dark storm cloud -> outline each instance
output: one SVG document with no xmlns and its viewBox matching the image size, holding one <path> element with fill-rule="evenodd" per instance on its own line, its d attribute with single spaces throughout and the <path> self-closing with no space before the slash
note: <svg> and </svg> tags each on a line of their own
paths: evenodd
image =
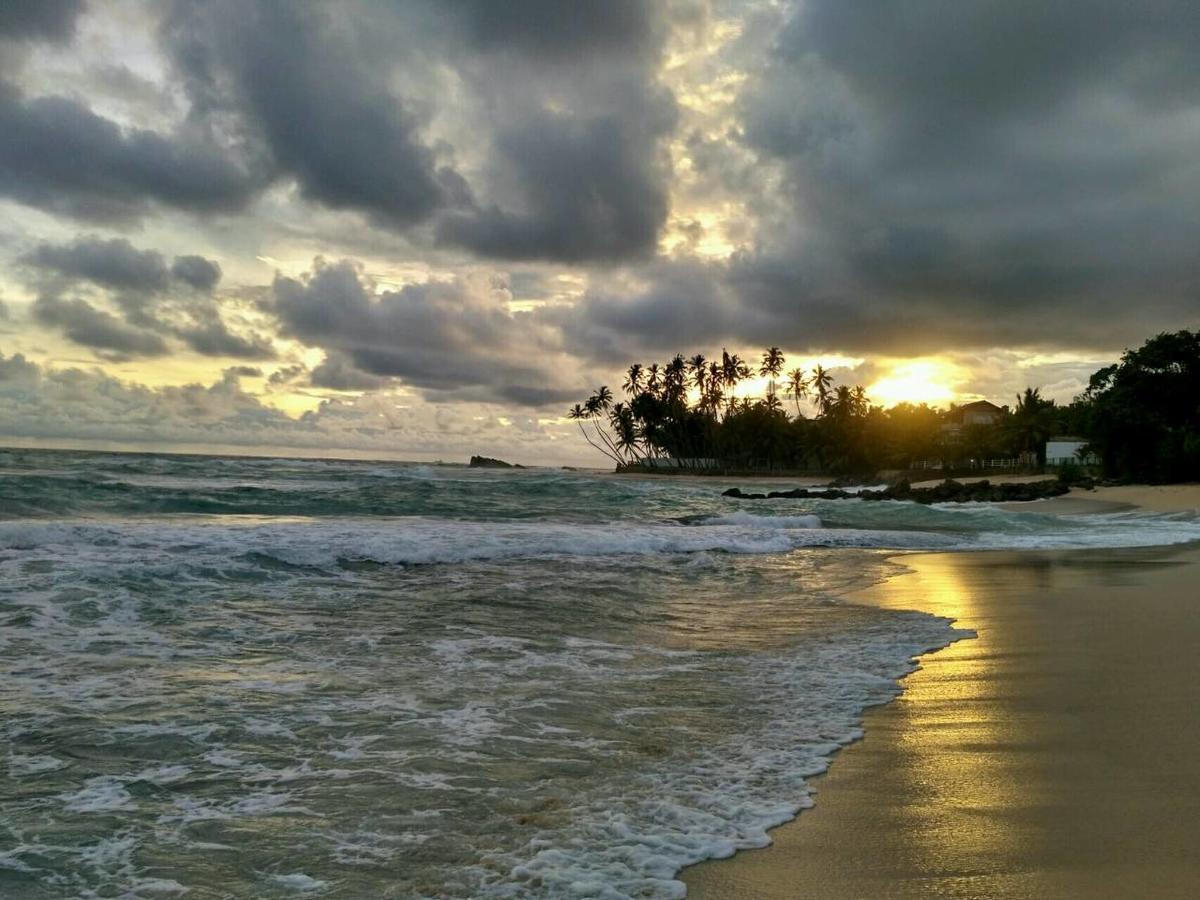
<svg viewBox="0 0 1200 900">
<path fill-rule="evenodd" d="M 314 386 L 335 390 L 354 391 L 374 390 L 386 386 L 390 380 L 386 377 L 370 374 L 360 370 L 340 354 L 331 353 L 310 372 L 310 383 Z"/>
<path fill-rule="evenodd" d="M 196 352 L 206 356 L 227 357 L 251 360 L 272 360 L 277 355 L 269 338 L 256 334 L 244 336 L 233 333 L 215 314 L 200 317 L 208 320 L 197 324 L 171 327 L 170 331 L 181 339 Z"/>
<path fill-rule="evenodd" d="M 661 29 L 659 18 L 662 4 L 649 0 L 578 0 L 569 4 L 556 0 L 522 0 L 500 3 L 489 0 L 452 0 L 438 5 L 460 15 L 469 39 L 481 49 L 505 52 L 514 50 L 544 58 L 575 59 L 581 54 L 605 52 L 638 53 L 653 50 Z"/>
<path fill-rule="evenodd" d="M 363 212 L 385 227 L 404 228 L 434 219 L 439 240 L 493 258 L 581 261 L 622 259 L 651 253 L 667 213 L 667 170 L 659 143 L 675 124 L 673 98 L 655 84 L 650 62 L 665 33 L 655 4 L 621 1 L 613 3 L 465 3 L 427 8 L 425 18 L 414 13 L 420 2 L 393 7 L 394 20 L 378 8 L 364 7 L 385 32 L 424 30 L 425 41 L 408 33 L 389 43 L 346 20 L 343 8 L 267 3 L 178 4 L 163 29 L 165 43 L 199 116 L 232 112 L 241 118 L 247 135 L 260 141 L 280 173 L 295 178 L 304 196 L 327 207 Z M 494 117 L 469 135 L 470 142 L 491 142 L 489 170 L 470 185 L 433 147 L 421 136 L 422 117 L 396 93 L 396 82 L 414 92 L 430 88 L 428 67 L 435 61 L 458 69 L 462 84 Z M 613 88 L 571 85 L 591 82 L 579 60 L 600 54 L 618 75 L 603 74 Z M 553 100 L 559 111 L 550 112 L 538 98 Z"/>
<path fill-rule="evenodd" d="M 656 145 L 674 126 L 675 110 L 671 96 L 663 94 L 633 98 L 622 113 L 588 118 L 573 114 L 537 112 L 497 136 L 494 149 L 519 186 L 524 210 L 510 211 L 494 206 L 448 216 L 439 226 L 439 238 L 486 256 L 507 259 L 540 259 L 570 262 L 619 260 L 652 254 L 669 209 L 666 172 Z"/>
<path fill-rule="evenodd" d="M 123 128 L 74 99 L 56 96 L 24 98 L 16 88 L 0 82 L 0 194 L 49 212 L 98 221 L 130 219 L 145 213 L 152 203 L 200 213 L 236 210 L 259 188 L 259 180 L 203 136 L 183 133 L 168 135 L 140 128 Z"/>
<path fill-rule="evenodd" d="M 254 378 L 263 377 L 263 371 L 257 367 L 242 365 L 230 367 L 223 370 L 223 376 L 228 377 L 247 377 Z"/>
<path fill-rule="evenodd" d="M 112 358 L 149 357 L 165 355 L 168 348 L 162 337 L 152 332 L 131 326 L 106 311 L 96 308 L 84 300 L 45 296 L 37 299 L 33 306 L 34 316 L 41 324 L 58 328 L 71 340 L 78 344 L 108 353 Z"/>
<path fill-rule="evenodd" d="M 196 255 L 175 256 L 171 271 L 172 276 L 178 280 L 183 282 L 200 291 L 211 292 L 221 279 L 222 271 L 218 262 Z"/>
<path fill-rule="evenodd" d="M 551 307 L 539 314 L 560 328 L 573 353 L 615 365 L 628 363 L 632 356 L 669 356 L 678 353 L 710 352 L 716 344 L 744 330 L 743 314 L 735 297 L 722 282 L 726 273 L 721 265 L 690 262 L 660 262 L 641 271 L 638 285 L 624 282 L 595 286 L 575 306 Z"/>
<path fill-rule="evenodd" d="M 125 238 L 105 239 L 93 236 L 82 236 L 63 244 L 43 243 L 20 259 L 26 265 L 51 272 L 71 280 L 82 280 L 109 289 L 142 293 L 160 293 L 169 289 L 172 278 L 202 292 L 210 292 L 221 279 L 221 267 L 217 262 L 198 255 L 176 256 L 169 270 L 162 254 L 154 250 L 139 250 Z"/>
<path fill-rule="evenodd" d="M 466 23 L 468 43 L 480 56 L 465 54 L 459 66 L 464 79 L 484 101 L 491 126 L 486 169 L 473 179 L 471 200 L 439 220 L 436 237 L 444 244 L 459 245 L 481 256 L 512 260 L 543 260 L 573 263 L 626 261 L 652 256 L 668 214 L 671 167 L 664 145 L 680 117 L 675 98 L 659 81 L 658 64 L 670 25 L 667 4 L 642 2 L 559 4 L 535 0 L 513 4 L 461 3 L 455 6 Z"/>
<path fill-rule="evenodd" d="M 775 54 L 739 102 L 746 142 L 765 158 L 781 163 L 793 190 L 794 223 L 764 236 L 757 248 L 732 260 L 728 281 L 747 308 L 773 321 L 781 339 L 889 352 L 938 349 L 950 344 L 1111 344 L 1135 339 L 1151 328 L 1188 324 L 1200 289 L 1200 262 L 1191 237 L 1200 225 L 1200 172 L 1193 163 L 1200 145 L 1200 71 L 1188 62 L 1200 55 L 1200 8 L 1191 3 L 1027 3 L 915 4 L 861 5 L 817 0 L 805 3 L 778 38 Z"/>
<path fill-rule="evenodd" d="M 73 33 L 76 19 L 84 6 L 83 0 L 5 0 L 0 5 L 0 37 L 38 39 L 53 41 L 67 40 Z"/>
<path fill-rule="evenodd" d="M 94 237 L 81 237 L 65 244 L 41 244 L 24 258 L 24 263 L 74 279 L 85 280 L 104 287 L 122 290 L 153 292 L 165 290 L 169 283 L 169 274 L 161 253 L 151 250 L 138 250 L 126 239 L 106 240 Z"/>
<path fill-rule="evenodd" d="M 177 256 L 169 269 L 161 252 L 135 248 L 128 240 L 84 236 L 63 244 L 43 243 L 20 259 L 22 263 L 39 273 L 51 274 L 35 307 L 35 316 L 41 324 L 59 328 L 69 339 L 86 346 L 134 356 L 158 356 L 167 350 L 162 335 L 176 336 L 201 355 L 258 360 L 274 359 L 275 351 L 267 336 L 234 334 L 221 318 L 218 302 L 211 294 L 222 274 L 218 263 L 198 255 Z M 82 283 L 101 288 L 121 313 L 120 317 L 79 298 L 65 299 L 67 289 Z"/>
<path fill-rule="evenodd" d="M 565 399 L 573 394 L 554 385 L 546 357 L 545 337 L 530 314 L 508 312 L 502 287 L 459 282 L 413 285 L 375 295 L 356 265 L 347 261 L 319 266 L 305 279 L 277 277 L 273 287 L 275 309 L 283 335 L 326 350 L 329 357 L 313 374 L 313 381 L 331 387 L 365 384 L 364 376 L 400 377 L 413 386 L 462 399 L 503 399 L 523 403 Z"/>
<path fill-rule="evenodd" d="M 388 225 L 408 225 L 426 218 L 442 203 L 444 185 L 456 183 L 452 171 L 439 172 L 434 155 L 420 140 L 415 119 L 387 87 L 388 60 L 367 58 L 358 52 L 351 34 L 335 20 L 344 16 L 344 8 L 328 11 L 313 3 L 178 3 L 164 28 L 165 42 L 198 110 L 234 109 L 244 116 L 247 128 L 261 137 L 279 169 L 295 177 L 304 195 L 331 208 L 359 210 Z"/>
<path fill-rule="evenodd" d="M 0 352 L 0 381 L 30 381 L 36 378 L 40 371 L 37 365 L 27 360 L 23 354 L 17 353 L 7 358 Z"/>
<path fill-rule="evenodd" d="M 659 82 L 657 65 L 676 7 L 640 0 L 566 4 L 542 0 L 500 4 L 467 0 L 447 5 L 417 0 L 391 5 L 180 0 L 161 15 L 158 38 L 187 106 L 184 122 L 152 129 L 121 126 L 75 96 L 37 95 L 16 83 L 0 85 L 0 194 L 56 214 L 107 222 L 138 219 L 159 206 L 199 213 L 236 212 L 272 184 L 294 182 L 303 198 L 330 209 L 358 212 L 384 228 L 438 241 L 488 258 L 606 263 L 652 255 L 669 209 L 670 161 L 663 144 L 677 123 L 674 98 Z M 469 130 L 438 131 L 432 127 L 442 111 L 478 110 Z M 145 123 L 177 115 L 173 107 L 145 97 L 132 101 Z M 457 158 L 478 154 L 481 147 L 487 162 L 464 175 Z"/>
</svg>

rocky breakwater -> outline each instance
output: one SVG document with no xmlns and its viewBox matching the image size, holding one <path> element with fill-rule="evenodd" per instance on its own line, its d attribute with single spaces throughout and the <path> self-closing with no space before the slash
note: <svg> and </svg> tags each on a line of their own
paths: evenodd
<svg viewBox="0 0 1200 900">
<path fill-rule="evenodd" d="M 468 464 L 468 468 L 496 468 L 509 469 L 514 468 L 518 469 L 525 468 L 524 466 L 507 462 L 503 460 L 476 455 L 472 455 Z"/>
<path fill-rule="evenodd" d="M 802 488 L 764 493 L 748 493 L 736 487 L 723 492 L 723 496 L 741 499 L 761 500 L 766 499 L 860 499 L 866 501 L 893 500 L 910 501 L 924 504 L 941 503 L 1030 501 L 1059 496 L 1068 492 L 1072 486 L 1060 480 L 1046 480 L 1033 482 L 993 484 L 986 480 L 964 483 L 949 479 L 933 487 L 913 488 L 906 479 L 881 490 L 864 490 L 852 492 L 836 488 L 806 489 Z M 1094 486 L 1088 479 L 1075 483 L 1081 487 L 1090 488 Z"/>
</svg>

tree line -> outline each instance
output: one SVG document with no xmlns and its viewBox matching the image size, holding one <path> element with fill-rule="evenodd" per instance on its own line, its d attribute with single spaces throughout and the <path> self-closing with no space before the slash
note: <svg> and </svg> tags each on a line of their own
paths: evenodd
<svg viewBox="0 0 1200 900">
<path fill-rule="evenodd" d="M 1159 335 L 1092 376 L 1086 391 L 1065 406 L 1042 397 L 1039 388 L 1028 387 L 994 424 L 962 424 L 959 408 L 940 409 L 923 404 L 901 403 L 886 409 L 872 403 L 861 385 L 836 384 L 826 368 L 786 370 L 786 358 L 778 346 L 765 349 L 757 365 L 723 349 L 719 357 L 677 355 L 664 364 L 632 364 L 626 372 L 620 399 L 605 385 L 568 412 L 588 442 L 620 467 L 648 465 L 666 457 L 685 467 L 756 471 L 794 470 L 836 474 L 862 474 L 934 464 L 953 470 L 983 459 L 1017 459 L 1027 466 L 1045 465 L 1045 442 L 1056 434 L 1082 436 L 1109 476 L 1161 481 L 1200 477 L 1200 333 L 1183 331 Z M 736 388 L 756 374 L 768 380 L 764 397 L 738 397 Z M 805 417 L 803 403 L 811 398 L 816 414 Z"/>
</svg>

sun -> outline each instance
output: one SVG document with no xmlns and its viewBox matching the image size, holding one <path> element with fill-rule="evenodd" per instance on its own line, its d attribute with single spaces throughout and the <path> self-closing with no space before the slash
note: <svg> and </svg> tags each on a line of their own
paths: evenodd
<svg viewBox="0 0 1200 900">
<path fill-rule="evenodd" d="M 873 404 L 888 407 L 905 402 L 916 404 L 945 405 L 956 399 L 957 393 L 952 384 L 957 381 L 955 367 L 942 361 L 933 359 L 918 359 L 899 363 L 893 366 L 889 372 L 866 389 Z"/>
</svg>

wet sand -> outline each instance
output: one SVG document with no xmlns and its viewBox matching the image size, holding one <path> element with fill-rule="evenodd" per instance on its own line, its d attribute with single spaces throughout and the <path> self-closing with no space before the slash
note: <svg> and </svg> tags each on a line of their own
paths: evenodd
<svg viewBox="0 0 1200 900">
<path fill-rule="evenodd" d="M 816 780 L 816 807 L 773 832 L 774 847 L 692 867 L 684 875 L 692 898 L 1040 898 L 1107 897 L 1188 898 L 1200 896 L 1200 548 L 1194 546 L 1114 551 L 921 554 L 896 559 L 910 570 L 849 599 L 894 608 L 916 608 L 955 618 L 979 635 L 922 658 L 922 669 L 907 678 L 901 699 L 867 713 L 865 739 L 838 754 L 828 774 Z M 1115 488 L 1084 495 L 1096 513 L 1113 503 L 1167 510 L 1195 508 L 1200 489 Z M 1076 514 L 1080 498 L 1072 494 L 1061 511 Z"/>
</svg>

